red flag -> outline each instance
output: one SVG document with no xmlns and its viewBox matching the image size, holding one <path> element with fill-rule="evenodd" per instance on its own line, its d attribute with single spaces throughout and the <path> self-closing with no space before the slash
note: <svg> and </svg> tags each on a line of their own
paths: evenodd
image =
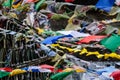
<svg viewBox="0 0 120 80">
<path fill-rule="evenodd" d="M 77 43 L 77 44 L 86 43 L 90 43 L 92 41 L 99 41 L 104 38 L 108 36 L 104 36 L 98 35 L 100 36 L 96 35 L 92 35 L 87 37 L 86 37 L 82 39 L 78 42 Z"/>
<path fill-rule="evenodd" d="M 0 72 L 1 71 L 11 72 L 13 70 L 10 68 L 6 67 L 4 68 L 0 68 Z"/>
<path fill-rule="evenodd" d="M 74 2 L 74 0 L 65 0 L 65 2 Z"/>
<path fill-rule="evenodd" d="M 113 80 L 120 80 L 120 70 L 119 70 L 112 72 L 113 73 L 109 76 L 111 76 L 115 79 Z"/>
</svg>

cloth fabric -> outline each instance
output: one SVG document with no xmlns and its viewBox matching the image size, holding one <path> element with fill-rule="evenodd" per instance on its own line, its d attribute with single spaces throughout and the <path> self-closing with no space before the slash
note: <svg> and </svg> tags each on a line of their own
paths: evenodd
<svg viewBox="0 0 120 80">
<path fill-rule="evenodd" d="M 52 69 L 56 68 L 50 65 L 44 64 L 39 66 L 42 68 L 46 68 Z"/>
<path fill-rule="evenodd" d="M 107 36 L 98 36 L 92 35 L 87 37 L 86 37 L 82 39 L 78 42 L 77 43 L 77 44 L 86 43 L 90 43 L 92 41 L 99 41 Z"/>
<path fill-rule="evenodd" d="M 6 67 L 4 68 L 0 68 L 0 72 L 1 71 L 11 72 L 13 70 L 10 68 Z"/>
<path fill-rule="evenodd" d="M 77 67 L 78 68 L 67 68 L 62 71 L 65 72 L 69 72 L 74 70 L 78 73 L 81 73 L 86 72 L 85 69 Z"/>
<path fill-rule="evenodd" d="M 75 0 L 65 0 L 65 2 L 73 2 Z"/>
<path fill-rule="evenodd" d="M 27 4 L 28 3 L 36 2 L 38 0 L 26 0 Z"/>
<path fill-rule="evenodd" d="M 46 46 L 42 44 L 41 43 L 41 48 L 40 49 L 45 51 L 45 53 L 49 56 L 55 56 L 56 54 L 56 52 L 55 52 Z"/>
<path fill-rule="evenodd" d="M 67 68 L 62 71 L 64 72 L 69 72 L 75 70 L 72 68 Z"/>
<path fill-rule="evenodd" d="M 19 74 L 25 73 L 27 71 L 20 69 L 14 69 L 10 74 L 10 76 L 13 76 Z"/>
<path fill-rule="evenodd" d="M 93 52 L 87 52 L 89 53 L 85 55 L 87 56 L 94 55 L 99 55 L 99 52 L 97 51 Z"/>
<path fill-rule="evenodd" d="M 50 76 L 51 80 L 62 80 L 66 77 L 72 73 L 74 72 L 72 71 L 68 72 L 61 72 L 51 76 L 51 78 Z"/>
<path fill-rule="evenodd" d="M 120 14 L 119 12 L 116 18 L 116 20 L 120 20 Z"/>
<path fill-rule="evenodd" d="M 35 13 L 34 12 L 30 12 L 29 14 L 28 12 L 28 15 L 31 26 L 33 26 L 34 22 L 35 22 L 34 19 L 35 21 L 34 15 L 35 17 Z"/>
<path fill-rule="evenodd" d="M 54 58 L 53 57 L 52 62 L 55 62 L 59 60 L 60 58 L 61 60 L 61 56 L 58 54 L 56 54 Z"/>
<path fill-rule="evenodd" d="M 18 1 L 14 0 L 13 1 L 12 7 L 15 8 L 17 8 L 21 6 L 22 0 L 16 0 Z"/>
<path fill-rule="evenodd" d="M 39 0 L 39 2 L 37 2 L 35 6 L 35 10 L 38 11 L 40 7 L 45 1 L 46 0 Z"/>
<path fill-rule="evenodd" d="M 90 36 L 90 34 L 77 32 L 78 31 L 57 31 L 57 32 L 62 34 L 65 35 L 71 35 L 76 38 L 79 37 L 85 37 Z"/>
<path fill-rule="evenodd" d="M 53 72 L 55 68 L 55 67 L 50 65 L 44 64 L 39 66 L 43 69 L 49 69 Z"/>
<path fill-rule="evenodd" d="M 115 0 L 115 4 L 119 6 L 120 4 L 120 0 Z"/>
<path fill-rule="evenodd" d="M 71 34 L 72 31 L 56 31 L 59 33 L 63 35 L 67 35 Z"/>
<path fill-rule="evenodd" d="M 34 72 L 40 72 L 40 67 L 36 66 L 29 66 L 27 69 L 26 67 L 27 71 Z"/>
<path fill-rule="evenodd" d="M 120 78 L 120 70 L 116 70 L 118 71 L 114 71 L 110 76 L 114 78 L 114 80 L 119 80 Z"/>
<path fill-rule="evenodd" d="M 49 37 L 42 41 L 42 44 L 51 44 L 55 43 L 58 39 L 68 37 L 73 37 L 70 35 L 64 35 L 62 36 L 55 36 Z"/>
<path fill-rule="evenodd" d="M 18 19 L 17 15 L 14 13 L 10 12 L 9 15 L 10 17 Z"/>
<path fill-rule="evenodd" d="M 9 75 L 10 73 L 11 72 L 0 71 L 0 78 L 2 78 Z"/>
<path fill-rule="evenodd" d="M 84 73 L 81 80 L 100 80 L 98 76 L 98 75 L 88 72 L 87 72 L 85 73 Z"/>
<path fill-rule="evenodd" d="M 92 22 L 91 24 L 85 27 L 86 30 L 91 32 L 89 33 L 94 35 L 99 33 L 103 31 L 104 29 L 105 31 L 105 26 L 101 24 L 96 22 Z"/>
<path fill-rule="evenodd" d="M 114 4 L 115 0 L 98 0 L 97 4 L 96 5 L 97 8 L 104 10 L 108 12 L 110 12 L 111 9 Z"/>
<path fill-rule="evenodd" d="M 99 42 L 103 45 L 108 49 L 114 52 L 115 52 L 115 51 L 120 45 L 120 36 L 116 34 L 112 34 L 111 36 L 106 38 L 100 41 L 102 42 Z M 114 45 L 113 46 L 113 44 L 114 44 Z"/>
<path fill-rule="evenodd" d="M 39 66 L 28 66 L 30 67 L 25 67 L 21 69 L 27 71 L 32 72 L 51 72 L 51 70 L 47 69 L 43 69 Z"/>
<path fill-rule="evenodd" d="M 106 31 L 105 29 L 105 33 L 109 35 L 110 34 L 111 34 L 115 31 L 117 31 L 118 33 L 119 29 L 118 28 L 111 26 L 107 26 Z"/>
<path fill-rule="evenodd" d="M 62 80 L 73 80 L 73 75 L 71 74 L 69 75 Z"/>
<path fill-rule="evenodd" d="M 107 59 L 110 57 L 110 58 L 119 59 L 120 59 L 120 56 L 116 53 L 112 53 L 108 54 L 104 54 L 104 58 Z"/>
<path fill-rule="evenodd" d="M 78 73 L 83 73 L 87 71 L 82 67 L 74 65 L 73 64 L 73 69 Z"/>
<path fill-rule="evenodd" d="M 12 1 L 14 0 L 9 0 L 5 1 L 2 5 L 7 7 L 11 7 L 12 5 Z"/>
<path fill-rule="evenodd" d="M 106 74 L 102 75 L 99 76 L 100 80 L 112 80 L 108 75 L 110 74 L 107 73 L 107 77 L 105 76 Z"/>
<path fill-rule="evenodd" d="M 92 23 L 88 25 L 85 29 L 89 31 L 91 31 L 92 34 L 97 34 L 95 32 L 98 26 L 98 23 L 96 22 L 92 22 Z"/>
<path fill-rule="evenodd" d="M 78 31 L 74 31 L 70 33 L 73 37 L 77 38 L 78 37 L 86 37 L 90 36 L 90 34 L 77 32 Z"/>
<path fill-rule="evenodd" d="M 19 3 L 20 2 L 22 1 L 20 0 L 15 0 L 17 1 L 13 2 L 13 5 L 15 5 Z"/>
<path fill-rule="evenodd" d="M 96 70 L 96 72 L 98 75 L 102 75 L 103 72 L 109 72 L 113 73 L 111 72 L 118 70 L 113 66 L 109 66 L 111 67 L 104 67 L 106 68 Z"/>
</svg>

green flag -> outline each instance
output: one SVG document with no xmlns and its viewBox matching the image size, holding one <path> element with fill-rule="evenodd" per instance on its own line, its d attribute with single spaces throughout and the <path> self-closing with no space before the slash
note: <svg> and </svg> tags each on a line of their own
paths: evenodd
<svg viewBox="0 0 120 80">
<path fill-rule="evenodd" d="M 0 78 L 2 78 L 9 75 L 10 73 L 11 72 L 0 71 Z"/>
<path fill-rule="evenodd" d="M 12 1 L 14 0 L 9 0 L 5 1 L 2 5 L 7 7 L 11 7 L 12 5 Z"/>
<path fill-rule="evenodd" d="M 55 14 L 53 15 L 52 15 L 51 19 L 57 20 L 62 19 L 68 19 L 71 18 L 67 15 L 65 14 Z"/>
<path fill-rule="evenodd" d="M 68 72 L 61 72 L 51 76 L 51 78 L 50 76 L 51 80 L 62 80 L 66 77 L 72 73 L 74 72 L 72 71 Z"/>
<path fill-rule="evenodd" d="M 105 47 L 113 52 L 115 52 L 115 51 L 120 45 L 120 35 L 114 34 L 113 33 L 110 37 L 104 38 L 103 41 L 102 39 L 100 43 L 105 46 Z"/>
<path fill-rule="evenodd" d="M 39 0 L 39 2 L 37 2 L 35 6 L 35 10 L 37 10 L 38 11 L 40 7 L 45 1 L 46 0 Z"/>
</svg>

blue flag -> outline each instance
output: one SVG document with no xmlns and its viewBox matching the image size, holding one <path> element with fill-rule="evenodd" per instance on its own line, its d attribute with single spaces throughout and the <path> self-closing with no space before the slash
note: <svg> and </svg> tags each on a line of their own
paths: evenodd
<svg viewBox="0 0 120 80">
<path fill-rule="evenodd" d="M 109 12 L 114 4 L 115 2 L 115 0 L 98 0 L 97 5 L 96 3 L 96 7 L 105 11 Z"/>
</svg>

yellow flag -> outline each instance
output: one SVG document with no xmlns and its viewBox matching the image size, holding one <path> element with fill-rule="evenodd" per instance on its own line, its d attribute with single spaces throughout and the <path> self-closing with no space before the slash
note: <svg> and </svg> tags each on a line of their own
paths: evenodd
<svg viewBox="0 0 120 80">
<path fill-rule="evenodd" d="M 79 73 L 86 72 L 86 71 L 83 67 L 79 66 L 73 65 L 74 70 Z"/>
<path fill-rule="evenodd" d="M 74 14 L 72 16 L 68 21 L 68 23 L 72 23 L 73 19 L 78 15 Z"/>
<path fill-rule="evenodd" d="M 10 74 L 10 76 L 15 76 L 13 75 L 21 74 L 27 72 L 25 70 L 17 69 L 13 70 Z"/>
<path fill-rule="evenodd" d="M 17 7 L 21 6 L 21 4 L 23 0 L 21 0 L 18 4 L 14 5 L 11 6 L 14 8 L 19 8 Z M 15 1 L 17 0 L 13 0 L 13 4 Z"/>
<path fill-rule="evenodd" d="M 99 55 L 99 52 L 97 51 L 95 52 L 87 52 L 89 53 L 85 55 L 87 56 L 94 55 L 97 55 L 95 56 Z"/>
<path fill-rule="evenodd" d="M 44 32 L 44 30 L 39 28 L 40 27 L 36 28 L 34 29 L 36 29 L 38 34 L 40 34 Z"/>
<path fill-rule="evenodd" d="M 109 57 L 114 58 L 118 57 L 117 56 L 117 54 L 116 53 L 113 53 L 109 54 Z"/>
<path fill-rule="evenodd" d="M 120 60 L 120 55 L 117 55 L 116 58 Z"/>
<path fill-rule="evenodd" d="M 104 57 L 104 55 L 103 54 L 99 54 L 98 53 L 97 58 L 99 58 L 99 59 Z"/>
<path fill-rule="evenodd" d="M 67 68 L 62 71 L 64 72 L 69 72 L 75 70 L 72 68 Z"/>
<path fill-rule="evenodd" d="M 67 68 L 63 70 L 63 72 L 67 72 L 74 71 L 74 70 L 78 73 L 82 73 L 87 71 L 85 69 L 77 68 L 78 69 L 71 68 Z"/>
<path fill-rule="evenodd" d="M 104 55 L 104 59 L 108 59 L 109 58 L 109 54 L 105 53 Z"/>
<path fill-rule="evenodd" d="M 81 51 L 80 55 L 82 55 L 86 53 L 87 53 L 87 49 L 83 48 Z"/>
<path fill-rule="evenodd" d="M 74 50 L 70 48 L 65 48 L 70 52 L 74 52 Z"/>
<path fill-rule="evenodd" d="M 54 46 L 59 46 L 59 44 L 52 44 L 51 46 L 56 47 Z"/>
<path fill-rule="evenodd" d="M 77 74 L 78 73 L 82 73 L 87 71 L 83 69 L 82 69 L 76 69 Z"/>
<path fill-rule="evenodd" d="M 57 60 L 61 59 L 61 57 L 58 53 L 52 60 L 52 62 L 59 61 Z"/>
</svg>

